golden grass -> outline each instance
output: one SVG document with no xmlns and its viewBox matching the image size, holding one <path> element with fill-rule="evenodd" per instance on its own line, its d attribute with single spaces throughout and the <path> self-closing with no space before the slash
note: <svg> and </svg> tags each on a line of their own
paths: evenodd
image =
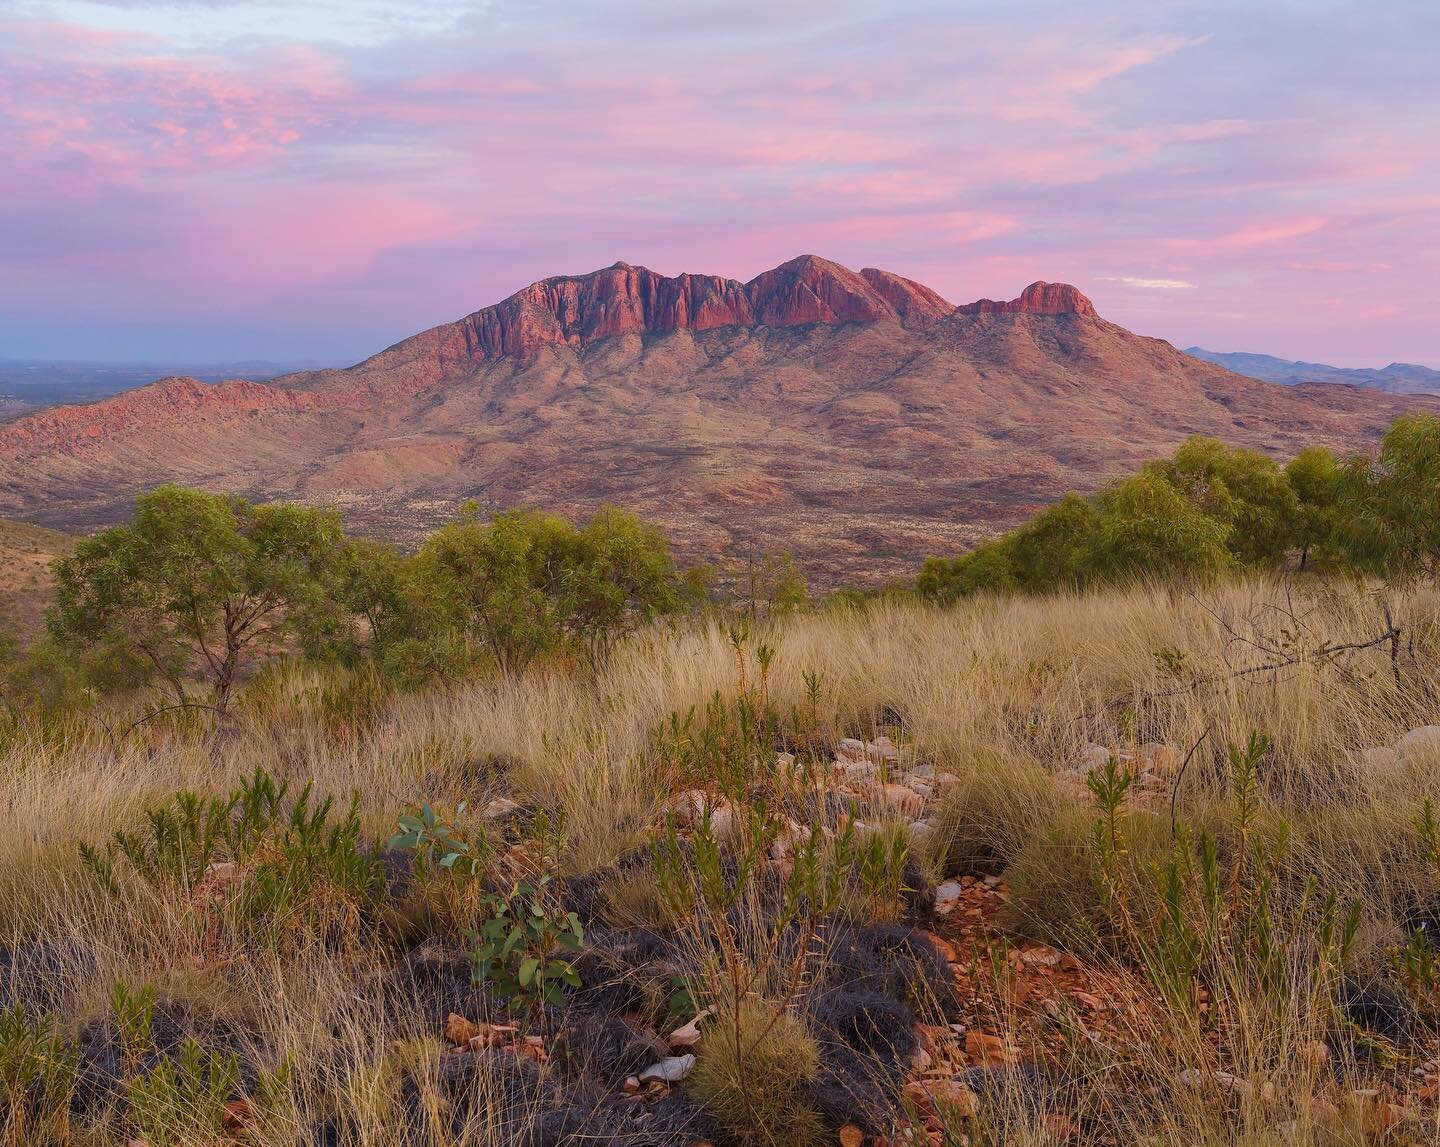
<svg viewBox="0 0 1440 1147">
<path fill-rule="evenodd" d="M 988 805 L 965 823 L 996 825 L 998 851 L 1008 860 L 1054 818 L 1015 794 L 1046 793 L 1063 817 L 1087 805 L 1076 782 L 1052 787 L 1092 741 L 1121 750 L 1154 741 L 1186 749 L 1205 736 L 1175 795 L 1182 814 L 1207 815 L 1224 793 L 1220 751 L 1260 729 L 1275 741 L 1262 782 L 1263 815 L 1291 826 L 1290 867 L 1373 907 L 1366 926 L 1370 951 L 1395 938 L 1394 920 L 1411 891 L 1434 881 L 1418 862 L 1408 826 L 1424 797 L 1440 798 L 1440 758 L 1359 755 L 1440 720 L 1440 597 L 1434 590 L 1384 593 L 1352 586 L 1297 588 L 1258 578 L 1195 593 L 1147 587 L 1038 599 L 974 600 L 948 611 L 901 603 L 797 615 L 764 636 L 779 650 L 768 688 L 782 712 L 804 703 L 803 670 L 822 675 L 821 721 L 833 737 L 870 734 L 898 718 L 905 748 Z M 260 1041 L 297 1062 L 296 1107 L 267 1141 L 291 1143 L 302 1121 L 332 1106 L 357 1115 L 365 1144 L 410 1143 L 395 1126 L 405 1072 L 435 1104 L 435 1034 L 414 1017 L 387 1029 L 374 1001 L 356 997 L 354 968 L 315 951 L 294 959 L 207 951 L 186 906 L 106 895 L 80 870 L 76 846 L 135 823 L 146 804 L 184 787 L 221 792 L 258 767 L 333 794 L 359 791 L 367 829 L 383 841 L 403 807 L 425 799 L 447 809 L 504 794 L 566 815 L 569 874 L 596 873 L 645 842 L 667 797 L 650 756 L 651 734 L 667 716 L 737 688 L 737 655 L 720 626 L 695 623 L 654 630 L 626 644 L 596 680 L 560 667 L 515 681 L 479 680 L 393 700 L 363 728 L 337 727 L 318 703 L 326 681 L 318 670 L 294 667 L 271 675 L 225 724 L 199 731 L 156 720 L 128 732 L 124 713 L 79 725 L 63 739 L 18 732 L 0 755 L 0 944 L 55 937 L 69 971 L 62 1012 L 71 1027 L 102 1010 L 112 982 L 152 983 L 246 1019 Z M 1260 1142 L 1277 1121 L 1267 1110 L 1229 1124 L 1198 1097 L 1177 1093 L 1155 1142 Z M 1322 657 L 1324 647 L 1365 644 L 1386 629 L 1385 607 L 1401 632 L 1394 662 L 1388 644 Z M 1300 1121 L 1293 1143 L 1357 1142 Z M 1279 672 L 1241 673 L 1267 661 L 1294 660 Z M 446 1142 L 438 1117 L 419 1142 Z M 478 1117 L 471 1142 L 500 1134 Z M 1063 856 L 1050 878 L 1064 881 Z"/>
</svg>

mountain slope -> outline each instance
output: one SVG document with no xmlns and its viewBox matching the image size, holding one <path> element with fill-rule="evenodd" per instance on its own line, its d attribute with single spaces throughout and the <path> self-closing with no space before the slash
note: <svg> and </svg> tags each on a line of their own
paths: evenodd
<svg viewBox="0 0 1440 1147">
<path fill-rule="evenodd" d="M 1015 300 L 953 307 L 928 288 L 880 270 L 853 271 L 808 255 L 745 282 L 709 276 L 666 277 L 622 263 L 586 276 L 547 279 L 466 318 L 416 335 L 351 368 L 210 386 L 175 378 L 93 405 L 45 410 L 0 428 L 0 512 L 73 527 L 124 516 L 135 493 L 165 479 L 252 494 L 330 500 L 345 508 L 356 527 L 413 540 L 469 496 L 495 506 L 529 501 L 578 516 L 612 500 L 659 519 L 692 557 L 750 546 L 793 549 L 822 580 L 906 574 L 925 554 L 954 551 L 1072 488 L 1087 490 L 1201 432 L 1283 454 L 1312 441 L 1359 448 L 1406 406 L 1385 394 L 1325 386 L 1280 387 L 1240 376 L 1104 321 L 1080 292 L 1064 284 L 1034 284 Z"/>
<path fill-rule="evenodd" d="M 28 636 L 40 630 L 44 611 L 51 599 L 54 580 L 51 574 L 51 566 L 54 560 L 68 553 L 75 540 L 69 535 L 31 525 L 0 519 L 0 635 L 7 631 Z"/>
<path fill-rule="evenodd" d="M 1306 382 L 1340 383 L 1377 389 L 1399 394 L 1423 393 L 1440 394 L 1440 371 L 1416 364 L 1395 362 L 1383 368 L 1343 368 L 1310 362 L 1286 360 L 1269 355 L 1241 352 L 1230 353 L 1209 351 L 1199 347 L 1188 347 L 1184 353 L 1250 377 L 1290 385 Z"/>
</svg>

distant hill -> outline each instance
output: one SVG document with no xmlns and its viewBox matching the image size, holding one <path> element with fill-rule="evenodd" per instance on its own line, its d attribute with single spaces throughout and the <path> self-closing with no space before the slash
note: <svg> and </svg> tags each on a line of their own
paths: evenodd
<svg viewBox="0 0 1440 1147">
<path fill-rule="evenodd" d="M 74 530 L 123 519 L 138 493 L 166 479 L 263 498 L 296 498 L 339 505 L 357 530 L 413 541 L 472 497 L 488 508 L 532 503 L 578 518 L 611 501 L 658 521 L 690 559 L 761 550 L 792 550 L 820 585 L 911 575 L 926 554 L 957 552 L 1073 489 L 1088 491 L 1202 433 L 1284 456 L 1313 441 L 1345 449 L 1365 448 L 1403 409 L 1435 400 L 1327 385 L 1279 386 L 1233 373 L 1106 321 L 1073 285 L 1034 283 L 1013 300 L 955 306 L 919 283 L 873 268 L 857 272 L 815 256 L 803 256 L 745 282 L 707 275 L 666 276 L 622 263 L 589 274 L 545 279 L 492 306 L 410 338 L 353 367 L 215 385 L 173 378 L 95 403 L 42 410 L 0 426 L 0 512 Z"/>
<path fill-rule="evenodd" d="M 119 363 L 54 361 L 0 357 L 0 421 L 36 407 L 60 404 L 94 401 L 168 377 L 185 376 L 208 382 L 236 379 L 263 380 L 300 370 L 314 369 L 321 364 L 310 362 L 277 363 L 260 361 L 208 364 L 186 363 Z"/>
<path fill-rule="evenodd" d="M 1253 378 L 1290 385 L 1306 382 L 1340 383 L 1368 387 L 1398 394 L 1440 394 L 1440 371 L 1416 364 L 1395 362 L 1383 368 L 1341 368 L 1323 364 L 1286 360 L 1269 355 L 1240 352 L 1230 353 L 1214 352 L 1198 347 L 1188 347 L 1184 353 Z"/>
</svg>

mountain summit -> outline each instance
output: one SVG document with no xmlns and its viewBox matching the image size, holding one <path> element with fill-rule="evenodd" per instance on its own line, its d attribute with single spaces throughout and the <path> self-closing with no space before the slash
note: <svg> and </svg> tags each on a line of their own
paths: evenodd
<svg viewBox="0 0 1440 1147">
<path fill-rule="evenodd" d="M 823 582 L 908 575 L 926 554 L 953 552 L 1071 489 L 1088 490 L 1201 432 L 1284 455 L 1309 442 L 1362 447 L 1414 399 L 1325 385 L 1282 386 L 1243 377 L 1112 324 L 1072 285 L 1036 282 L 1011 301 L 982 300 L 956 308 L 928 287 L 883 270 L 850 268 L 807 254 L 746 281 L 703 275 L 666 276 L 621 262 L 586 275 L 543 279 L 492 306 L 407 339 L 348 369 L 298 373 L 265 383 L 168 380 L 94 404 L 45 409 L 0 427 L 0 513 L 73 528 L 123 518 L 135 494 L 162 481 L 340 504 L 355 528 L 407 539 L 445 520 L 466 497 L 494 507 L 531 502 L 578 517 L 610 500 L 659 520 L 692 558 L 747 548 L 792 549 Z"/>
</svg>

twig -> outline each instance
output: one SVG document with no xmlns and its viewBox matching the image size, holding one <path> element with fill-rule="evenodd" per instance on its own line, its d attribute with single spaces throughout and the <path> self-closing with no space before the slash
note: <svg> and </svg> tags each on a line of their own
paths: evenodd
<svg viewBox="0 0 1440 1147">
<path fill-rule="evenodd" d="M 1187 753 L 1172 785 L 1170 805 L 1171 833 L 1172 841 L 1177 838 L 1177 802 L 1180 785 L 1191 761 L 1200 746 L 1210 734 L 1211 730 L 1208 725 Z"/>
</svg>

